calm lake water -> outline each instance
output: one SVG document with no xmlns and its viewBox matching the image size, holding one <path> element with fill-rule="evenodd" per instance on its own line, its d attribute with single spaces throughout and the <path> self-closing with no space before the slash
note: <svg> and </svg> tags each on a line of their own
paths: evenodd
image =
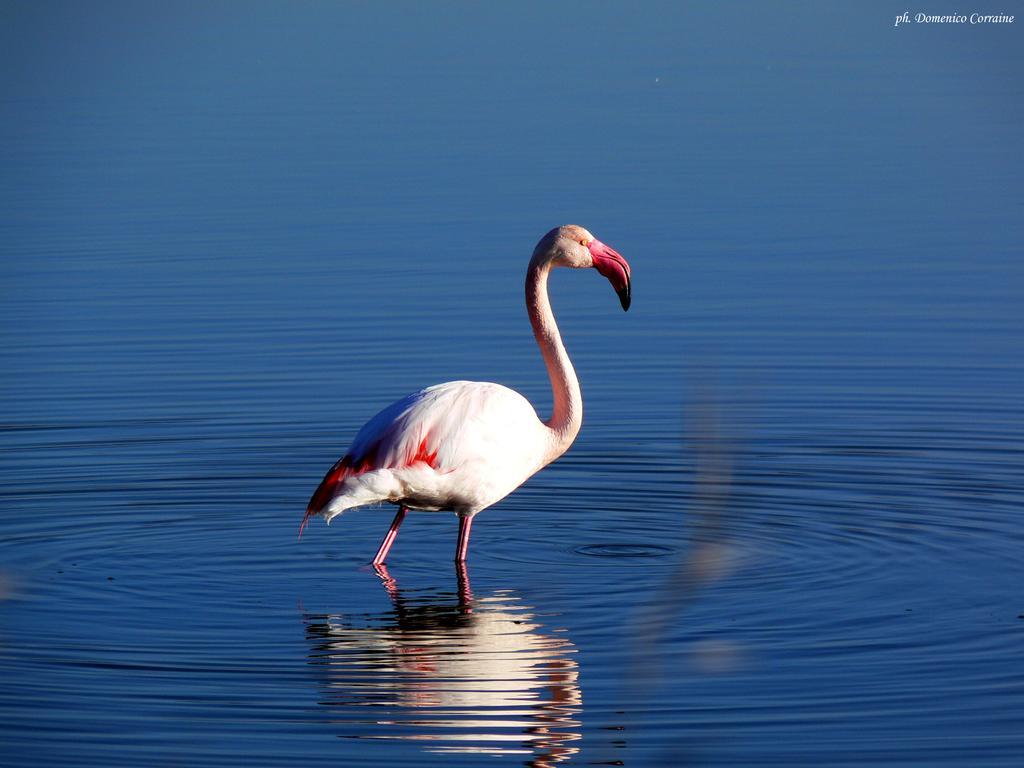
<svg viewBox="0 0 1024 768">
<path fill-rule="evenodd" d="M 397 5 L 11 4 L 0 10 L 0 703 L 0 763 L 7 765 L 442 765 L 1020 765 L 1024 752 L 1024 177 L 1021 25 L 892 25 L 902 6 L 746 5 Z M 552 225 L 579 222 L 627 256 L 634 270 L 634 307 L 624 315 L 608 284 L 593 273 L 556 273 L 551 297 L 585 394 L 585 426 L 570 453 L 477 519 L 465 574 L 451 565 L 457 522 L 452 514 L 410 514 L 382 576 L 365 567 L 391 519 L 391 508 L 367 509 L 296 535 L 307 498 L 365 420 L 390 401 L 427 384 L 462 378 L 499 381 L 523 392 L 546 417 L 551 395 L 522 305 L 523 272 L 535 242 Z"/>
</svg>

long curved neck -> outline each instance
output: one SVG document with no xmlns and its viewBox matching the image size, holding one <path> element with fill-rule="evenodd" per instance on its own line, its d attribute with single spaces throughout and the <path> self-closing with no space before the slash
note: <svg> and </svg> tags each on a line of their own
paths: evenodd
<svg viewBox="0 0 1024 768">
<path fill-rule="evenodd" d="M 571 362 L 563 344 L 548 297 L 547 281 L 551 266 L 550 260 L 537 253 L 530 263 L 526 279 L 526 304 L 533 331 L 547 368 L 553 392 L 553 414 L 544 424 L 551 432 L 551 444 L 544 463 L 552 461 L 566 451 L 577 435 L 582 423 L 583 406 L 580 386 Z"/>
</svg>

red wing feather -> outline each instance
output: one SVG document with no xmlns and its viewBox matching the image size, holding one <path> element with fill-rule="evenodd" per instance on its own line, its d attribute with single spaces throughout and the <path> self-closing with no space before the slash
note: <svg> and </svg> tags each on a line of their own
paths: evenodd
<svg viewBox="0 0 1024 768">
<path fill-rule="evenodd" d="M 355 459 L 351 454 L 347 454 L 330 469 L 314 493 L 310 500 L 299 531 L 300 539 L 309 518 L 319 513 L 333 498 L 338 488 L 347 478 L 357 476 L 369 471 L 386 467 L 378 466 L 379 444 L 374 444 L 361 456 Z M 431 451 L 428 445 L 428 436 L 424 436 L 416 450 L 411 456 L 403 457 L 405 461 L 393 462 L 386 468 L 395 468 L 422 463 L 436 469 L 437 465 L 436 460 L 438 451 L 436 447 Z"/>
</svg>

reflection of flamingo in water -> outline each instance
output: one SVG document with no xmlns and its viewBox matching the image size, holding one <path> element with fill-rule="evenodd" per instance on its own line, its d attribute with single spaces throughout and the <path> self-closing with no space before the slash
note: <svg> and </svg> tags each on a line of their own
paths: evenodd
<svg viewBox="0 0 1024 768">
<path fill-rule="evenodd" d="M 399 400 L 381 411 L 361 429 L 347 453 L 331 468 L 309 502 L 299 535 L 310 518 L 321 514 L 328 522 L 349 508 L 386 501 L 399 505 L 398 511 L 372 563 L 383 564 L 408 509 L 456 511 L 460 520 L 455 560 L 465 561 L 473 516 L 505 497 L 533 474 L 563 454 L 573 442 L 582 424 L 582 397 L 578 380 L 563 344 L 548 300 L 547 279 L 552 267 L 595 268 L 613 284 L 624 310 L 629 308 L 631 297 L 630 267 L 621 255 L 579 226 L 569 225 L 549 231 L 537 245 L 527 271 L 526 300 L 531 324 L 546 365 L 553 390 L 554 407 L 551 418 L 541 423 L 532 406 L 521 394 L 495 383 L 457 381 L 433 386 Z"/>
<path fill-rule="evenodd" d="M 310 661 L 324 676 L 324 704 L 340 715 L 337 723 L 351 722 L 362 729 L 352 737 L 422 741 L 429 752 L 525 755 L 530 766 L 550 766 L 579 752 L 571 743 L 579 739 L 577 715 L 582 709 L 574 647 L 564 634 L 546 634 L 530 609 L 506 589 L 478 598 L 472 597 L 464 570 L 460 576 L 460 594 L 457 599 L 423 599 L 420 592 L 406 597 L 383 567 L 378 570 L 393 602 L 393 612 L 354 621 L 338 615 L 307 615 L 305 632 L 312 645 Z M 376 714 L 363 719 L 370 706 Z M 381 706 L 389 707 L 387 716 L 379 712 Z M 391 732 L 380 734 L 381 725 Z"/>
</svg>

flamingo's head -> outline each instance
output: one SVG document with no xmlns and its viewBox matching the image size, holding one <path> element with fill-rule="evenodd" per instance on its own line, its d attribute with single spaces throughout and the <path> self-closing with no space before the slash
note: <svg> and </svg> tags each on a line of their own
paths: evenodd
<svg viewBox="0 0 1024 768">
<path fill-rule="evenodd" d="M 547 233 L 538 245 L 534 256 L 548 259 L 552 265 L 576 268 L 594 268 L 609 280 L 618 295 L 623 309 L 628 310 L 631 303 L 631 270 L 625 259 L 614 249 L 595 238 L 587 229 L 576 225 L 566 225 L 554 229 Z"/>
</svg>

